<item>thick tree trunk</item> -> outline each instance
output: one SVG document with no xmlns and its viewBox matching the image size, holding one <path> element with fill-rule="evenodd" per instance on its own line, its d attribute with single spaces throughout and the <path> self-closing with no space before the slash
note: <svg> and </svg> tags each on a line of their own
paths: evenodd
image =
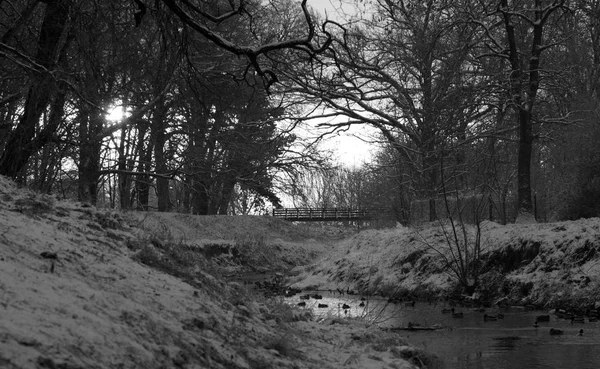
<svg viewBox="0 0 600 369">
<path fill-rule="evenodd" d="M 46 1 L 46 9 L 38 40 L 38 50 L 35 60 L 48 70 L 37 72 L 29 89 L 24 108 L 23 114 L 16 128 L 8 140 L 0 157 L 0 174 L 15 178 L 25 166 L 30 157 L 38 148 L 40 143 L 34 144 L 35 132 L 41 116 L 51 99 L 52 94 L 56 89 L 56 84 L 52 72 L 55 68 L 55 62 L 62 46 L 61 40 L 68 18 L 70 1 L 65 0 Z"/>
<path fill-rule="evenodd" d="M 533 140 L 531 116 L 527 110 L 519 110 L 519 139 L 518 162 L 518 176 L 517 180 L 518 184 L 518 214 L 527 217 L 533 216 L 533 206 L 531 194 L 531 164 Z"/>
<path fill-rule="evenodd" d="M 118 185 L 120 208 L 123 210 L 130 209 L 131 205 L 130 195 L 131 191 L 131 176 L 126 173 L 127 169 L 127 159 L 129 155 L 129 150 L 127 146 L 127 128 L 123 128 L 121 131 L 120 143 L 118 153 L 119 151 L 118 166 L 119 173 L 118 176 Z"/>
<path fill-rule="evenodd" d="M 517 38 L 514 21 L 515 15 L 508 11 L 509 5 L 507 0 L 501 0 L 501 7 L 503 14 L 509 52 L 508 55 L 511 66 L 511 73 L 510 78 L 512 99 L 518 115 L 519 133 L 518 165 L 517 176 L 518 189 L 517 193 L 518 197 L 517 205 L 518 209 L 517 222 L 535 222 L 534 210 L 532 199 L 531 176 L 531 166 L 533 147 L 532 114 L 540 84 L 540 71 L 541 55 L 544 49 L 543 44 L 543 29 L 550 14 L 561 7 L 554 6 L 543 7 L 540 1 L 536 1 L 534 17 L 530 22 L 531 28 L 531 48 L 527 68 L 520 45 L 522 41 Z"/>
<path fill-rule="evenodd" d="M 80 137 L 81 141 L 79 167 L 78 200 L 84 202 L 88 202 L 94 205 L 97 203 L 97 199 L 98 185 L 100 177 L 99 171 L 100 165 L 100 156 L 101 142 L 96 137 L 101 133 L 103 125 L 103 118 L 100 113 L 96 111 L 91 113 L 86 119 L 82 119 L 80 126 Z"/>
<path fill-rule="evenodd" d="M 146 127 L 140 129 L 138 146 L 139 152 L 140 162 L 138 166 L 138 171 L 140 175 L 136 176 L 135 185 L 137 196 L 137 211 L 147 211 L 149 204 L 149 195 L 151 180 L 150 175 L 153 146 L 153 140 L 151 137 L 146 147 L 144 146 Z"/>
<path fill-rule="evenodd" d="M 227 215 L 230 202 L 232 198 L 234 189 L 236 182 L 235 176 L 233 174 L 224 180 L 219 203 L 218 214 L 221 215 Z"/>
<path fill-rule="evenodd" d="M 167 168 L 164 152 L 164 148 L 167 138 L 165 133 L 166 127 L 166 117 L 168 110 L 168 106 L 165 106 L 164 99 L 157 103 L 157 107 L 154 113 L 151 128 L 151 141 L 153 144 L 155 168 L 155 172 L 158 174 L 166 174 Z M 169 185 L 169 179 L 157 176 L 156 181 L 157 203 L 159 213 L 160 212 L 166 212 L 170 210 Z"/>
<path fill-rule="evenodd" d="M 63 118 L 66 99 L 66 95 L 64 83 L 59 83 L 59 90 L 54 100 L 50 106 L 50 112 L 48 120 L 43 130 L 34 141 L 34 147 L 36 151 L 43 148 L 40 154 L 42 160 L 40 165 L 41 175 L 40 179 L 36 184 L 37 189 L 44 193 L 51 193 L 55 177 L 60 168 L 61 162 L 60 152 L 56 153 L 53 146 L 44 144 L 51 139 L 53 134 L 58 128 Z"/>
<path fill-rule="evenodd" d="M 209 215 L 209 197 L 207 185 L 202 181 L 196 179 L 193 183 L 194 183 L 192 190 L 192 214 L 197 215 Z"/>
</svg>

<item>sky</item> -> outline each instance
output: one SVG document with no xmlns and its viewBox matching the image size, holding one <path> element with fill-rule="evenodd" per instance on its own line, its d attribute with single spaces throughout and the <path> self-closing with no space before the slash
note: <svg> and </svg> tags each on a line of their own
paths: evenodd
<svg viewBox="0 0 600 369">
<path fill-rule="evenodd" d="M 374 143 L 369 143 L 370 136 L 373 135 L 373 130 L 367 127 L 358 127 L 354 126 L 347 131 L 335 135 L 326 140 L 323 144 L 324 148 L 335 152 L 337 162 L 349 168 L 357 168 L 366 162 L 370 162 L 377 147 Z"/>
<path fill-rule="evenodd" d="M 347 0 L 343 1 L 347 4 L 343 4 L 340 0 L 308 0 L 307 3 L 309 6 L 322 13 L 327 15 L 330 19 L 334 19 L 337 17 L 340 10 L 351 13 L 353 12 L 353 6 L 348 4 L 352 1 Z"/>
<path fill-rule="evenodd" d="M 378 148 L 372 143 L 368 142 L 370 138 L 374 134 L 374 130 L 369 127 L 358 127 L 354 126 L 347 131 L 335 135 L 327 139 L 323 144 L 323 148 L 334 151 L 336 158 L 339 163 L 351 168 L 361 166 L 364 162 L 369 162 L 372 158 L 373 151 Z M 353 2 L 349 0 L 339 1 L 341 0 L 308 0 L 308 5 L 331 19 L 342 17 L 344 13 L 351 14 L 355 12 L 354 6 L 349 4 Z"/>
</svg>

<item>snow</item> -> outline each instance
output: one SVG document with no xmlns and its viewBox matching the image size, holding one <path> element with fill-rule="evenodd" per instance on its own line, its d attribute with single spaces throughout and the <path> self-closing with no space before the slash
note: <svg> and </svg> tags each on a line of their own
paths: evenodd
<svg viewBox="0 0 600 369">
<path fill-rule="evenodd" d="M 276 299 L 268 299 L 239 283 L 225 281 L 209 260 L 199 261 L 199 267 L 179 278 L 141 263 L 143 253 L 161 249 L 160 243 L 171 237 L 182 247 L 197 247 L 211 242 L 235 243 L 235 236 L 270 231 L 275 237 L 263 234 L 268 243 L 274 243 L 290 262 L 303 262 L 328 249 L 339 235 L 331 228 L 310 229 L 312 239 L 302 238 L 303 226 L 291 226 L 264 218 L 202 217 L 156 214 L 120 213 L 94 208 L 17 188 L 11 181 L 0 176 L 0 367 L 15 368 L 348 368 L 415 368 L 410 360 L 417 362 L 433 357 L 410 346 L 402 340 L 362 321 L 332 319 L 320 322 L 307 319 L 307 314 Z M 190 245 L 182 242 L 185 237 Z"/>
<path fill-rule="evenodd" d="M 551 223 L 525 223 L 502 225 L 488 221 L 481 222 L 481 258 L 482 262 L 481 287 L 490 299 L 507 295 L 513 304 L 534 304 L 539 307 L 571 305 L 577 307 L 592 306 L 600 300 L 600 218 Z M 449 244 L 454 246 L 450 222 L 426 224 L 418 228 L 397 227 L 385 230 L 366 230 L 343 241 L 312 264 L 296 268 L 295 286 L 302 288 L 325 289 L 349 288 L 363 294 L 390 296 L 403 296 L 410 295 L 423 298 L 443 298 L 456 288 L 457 278 L 449 268 L 446 260 L 452 260 Z M 469 246 L 474 244 L 475 226 L 467 226 Z M 520 288 L 529 284 L 529 291 L 521 292 Z M 461 226 L 457 224 L 458 230 L 462 232 Z"/>
<path fill-rule="evenodd" d="M 269 217 L 190 216 L 181 214 L 117 212 L 87 206 L 20 189 L 5 177 L 0 177 L 0 367 L 19 368 L 412 368 L 436 361 L 434 353 L 420 351 L 392 332 L 383 331 L 365 319 L 343 319 L 333 316 L 318 319 L 310 310 L 290 306 L 280 298 L 267 298 L 237 277 L 250 271 L 235 259 L 242 257 L 251 262 L 252 272 L 276 271 L 289 273 L 295 285 L 304 288 L 352 290 L 375 295 L 411 295 L 421 298 L 444 297 L 456 290 L 456 279 L 443 260 L 448 255 L 450 222 L 425 224 L 417 228 L 399 226 L 391 229 L 356 229 L 322 225 L 293 224 Z M 600 218 L 544 224 L 535 223 L 503 225 L 488 221 L 481 223 L 483 270 L 480 288 L 475 295 L 516 304 L 535 304 L 543 307 L 600 305 Z M 174 265 L 166 262 L 170 251 L 180 258 Z M 468 241 L 471 245 L 476 229 L 468 227 Z"/>
</svg>

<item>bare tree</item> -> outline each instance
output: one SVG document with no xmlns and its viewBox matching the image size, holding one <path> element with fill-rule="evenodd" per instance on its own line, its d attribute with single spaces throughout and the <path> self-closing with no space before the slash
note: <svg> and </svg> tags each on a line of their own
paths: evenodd
<svg viewBox="0 0 600 369">
<path fill-rule="evenodd" d="M 495 57 L 505 60 L 508 71 L 508 81 L 507 86 L 509 107 L 514 111 L 518 126 L 519 138 L 517 178 L 518 186 L 518 221 L 534 221 L 531 180 L 533 144 L 535 136 L 534 123 L 539 122 L 540 117 L 536 117 L 536 107 L 538 103 L 540 89 L 544 89 L 544 84 L 551 73 L 543 68 L 543 57 L 546 51 L 558 44 L 548 36 L 552 29 L 553 23 L 558 22 L 570 13 L 566 0 L 546 0 L 518 1 L 501 0 L 499 1 L 481 2 L 482 7 L 472 14 L 474 22 L 482 27 L 487 37 L 485 44 L 486 50 L 481 56 Z"/>
<path fill-rule="evenodd" d="M 74 59 L 60 56 L 71 52 L 68 47 L 74 36 L 72 29 L 81 20 L 81 16 L 103 7 L 120 13 L 114 14 L 114 24 L 100 22 L 96 27 L 105 26 L 113 42 L 120 42 L 123 35 L 111 30 L 124 24 L 140 28 L 154 18 L 175 18 L 176 28 L 182 35 L 197 34 L 215 48 L 219 57 L 232 54 L 243 57 L 242 76 L 263 79 L 258 88 L 268 88 L 279 80 L 270 66 L 269 54 L 288 49 L 303 53 L 307 58 L 326 49 L 331 40 L 314 37 L 316 25 L 308 10 L 306 0 L 299 5 L 304 19 L 303 31 L 285 34 L 275 40 L 260 39 L 254 32 L 254 22 L 264 10 L 263 4 L 246 0 L 228 1 L 172 0 L 151 1 L 147 0 L 93 2 L 68 0 L 37 1 L 31 0 L 17 8 L 2 30 L 0 49 L 3 64 L 27 69 L 33 77 L 27 78 L 28 92 L 23 105 L 23 114 L 16 119 L 17 123 L 1 124 L 0 129 L 7 134 L 0 144 L 0 174 L 16 177 L 24 168 L 32 155 L 53 139 L 58 128 L 64 127 L 65 119 L 59 115 L 61 109 L 54 109 L 56 119 L 49 120 L 48 124 L 40 125 L 40 118 L 54 100 L 56 108 L 65 98 L 64 91 L 74 95 L 85 108 L 78 112 L 77 130 L 83 143 L 79 162 L 84 186 L 80 190 L 82 197 L 94 200 L 99 175 L 120 172 L 124 180 L 127 176 L 128 166 L 100 171 L 99 142 L 122 129 L 135 126 L 142 120 L 153 117 L 152 140 L 155 155 L 160 161 L 157 171 L 165 170 L 161 151 L 167 139 L 158 133 L 163 132 L 158 125 L 164 121 L 165 97 L 171 86 L 168 82 L 148 95 L 141 91 L 139 102 L 129 117 L 109 127 L 104 126 L 105 104 L 115 98 L 125 98 L 125 93 L 111 92 L 111 88 L 124 80 L 131 85 L 135 84 L 112 70 L 103 70 L 104 56 L 87 65 L 69 65 Z M 15 47 L 14 36 L 28 27 L 38 36 L 34 46 L 26 43 L 22 48 Z M 0 101 L 6 106 L 23 98 L 19 91 L 6 95 L 0 95 Z M 143 159 L 152 158 L 152 147 L 144 147 Z M 162 179 L 159 186 L 164 196 L 167 186 Z M 138 192 L 147 192 L 143 183 L 140 179 Z M 83 66 L 84 74 L 69 68 Z M 37 23 L 36 12 L 42 12 L 42 21 Z M 235 30 L 222 26 L 227 24 L 238 25 Z M 139 167 L 141 172 L 150 170 L 151 166 Z M 167 208 L 166 203 L 161 203 L 161 208 Z M 10 6 L 0 1 L 0 6 Z M 85 33 L 89 30 L 78 30 Z M 12 10 L 5 12 L 10 15 Z"/>
<path fill-rule="evenodd" d="M 480 72 L 480 64 L 472 52 L 478 36 L 473 24 L 467 21 L 463 9 L 450 1 L 403 1 L 379 0 L 373 2 L 373 12 L 358 20 L 351 26 L 332 28 L 331 33 L 336 35 L 330 51 L 319 56 L 312 64 L 312 70 L 289 70 L 286 75 L 298 90 L 322 99 L 333 114 L 342 115 L 348 119 L 325 125 L 335 130 L 358 124 L 368 124 L 379 130 L 384 138 L 413 168 L 415 187 L 421 190 L 420 197 L 428 199 L 430 219 L 436 219 L 436 201 L 440 188 L 439 159 L 446 154 L 441 148 L 449 149 L 470 138 L 470 127 L 489 112 L 484 102 L 486 79 Z"/>
<path fill-rule="evenodd" d="M 70 0 L 46 1 L 43 19 L 38 36 L 35 55 L 31 56 L 25 55 L 15 48 L 6 44 L 4 39 L 9 39 L 17 28 L 24 26 L 24 21 L 28 20 L 36 4 L 30 3 L 31 7 L 24 9 L 20 21 L 3 35 L 2 49 L 4 54 L 31 70 L 32 76 L 22 114 L 14 130 L 10 133 L 0 157 L 0 174 L 15 177 L 26 164 L 30 156 L 46 144 L 54 132 L 55 126 L 50 124 L 36 136 L 36 129 L 41 116 L 50 102 L 56 97 L 55 92 L 60 91 L 56 76 L 60 69 L 60 62 L 65 63 L 64 53 L 69 41 L 73 39 L 66 36 L 69 32 L 69 16 L 72 4 Z"/>
</svg>

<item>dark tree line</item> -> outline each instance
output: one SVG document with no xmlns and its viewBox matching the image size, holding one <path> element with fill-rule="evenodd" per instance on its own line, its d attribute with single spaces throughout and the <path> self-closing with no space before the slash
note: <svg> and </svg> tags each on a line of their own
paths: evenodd
<svg viewBox="0 0 600 369">
<path fill-rule="evenodd" d="M 560 219 L 599 215 L 597 166 L 598 150 L 588 141 L 600 131 L 598 109 L 598 20 L 600 5 L 598 1 L 537 0 L 519 1 L 498 0 L 476 1 L 416 1 L 374 0 L 370 12 L 358 14 L 343 27 L 331 27 L 332 47 L 316 57 L 310 69 L 283 69 L 290 86 L 318 98 L 333 111 L 347 119 L 321 124 L 333 130 L 342 130 L 353 124 L 367 124 L 379 132 L 384 147 L 372 164 L 363 167 L 362 206 L 386 209 L 402 222 L 433 220 L 445 215 L 445 199 L 452 197 L 456 211 L 478 212 L 471 219 L 490 218 L 503 221 L 523 221 Z"/>
<path fill-rule="evenodd" d="M 265 57 L 270 52 L 290 48 L 307 55 L 317 54 L 328 42 L 314 39 L 315 26 L 305 2 L 281 4 L 294 14 L 294 28 L 271 29 L 278 18 L 268 17 L 276 13 L 275 4 L 267 5 L 258 1 L 178 0 L 145 1 L 139 0 L 31 0 L 18 2 L 1 2 L 0 79 L 0 173 L 46 192 L 61 191 L 66 195 L 76 194 L 79 200 L 124 208 L 149 209 L 150 198 L 155 194 L 157 210 L 164 211 L 176 209 L 201 214 L 227 214 L 238 192 L 255 193 L 253 207 L 266 200 L 278 206 L 273 179 L 273 170 L 285 171 L 312 161 L 304 152 L 284 157 L 285 152 L 297 139 L 291 131 L 282 128 L 278 121 L 290 118 L 291 104 L 268 94 L 277 79 Z M 121 122 L 107 122 L 107 113 L 116 104 L 128 113 Z"/>
<path fill-rule="evenodd" d="M 279 193 L 288 193 L 300 205 L 385 208 L 395 221 L 434 220 L 447 214 L 447 198 L 452 197 L 456 208 L 500 221 L 561 219 L 600 215 L 600 159 L 595 144 L 600 135 L 598 106 L 600 82 L 600 2 L 596 0 L 482 0 L 372 0 L 362 12 L 332 21 L 311 13 L 306 1 L 206 0 L 30 0 L 0 3 L 0 173 L 45 192 L 58 192 L 94 203 L 124 208 L 174 210 L 203 214 L 246 213 L 269 203 L 280 206 Z M 355 125 L 367 125 L 378 131 L 380 143 L 374 162 L 353 170 L 323 167 L 326 156 L 313 145 L 303 146 L 296 129 L 316 115 L 321 110 L 321 125 L 331 133 Z M 107 121 L 107 113 L 116 105 L 127 111 L 121 122 Z"/>
</svg>

